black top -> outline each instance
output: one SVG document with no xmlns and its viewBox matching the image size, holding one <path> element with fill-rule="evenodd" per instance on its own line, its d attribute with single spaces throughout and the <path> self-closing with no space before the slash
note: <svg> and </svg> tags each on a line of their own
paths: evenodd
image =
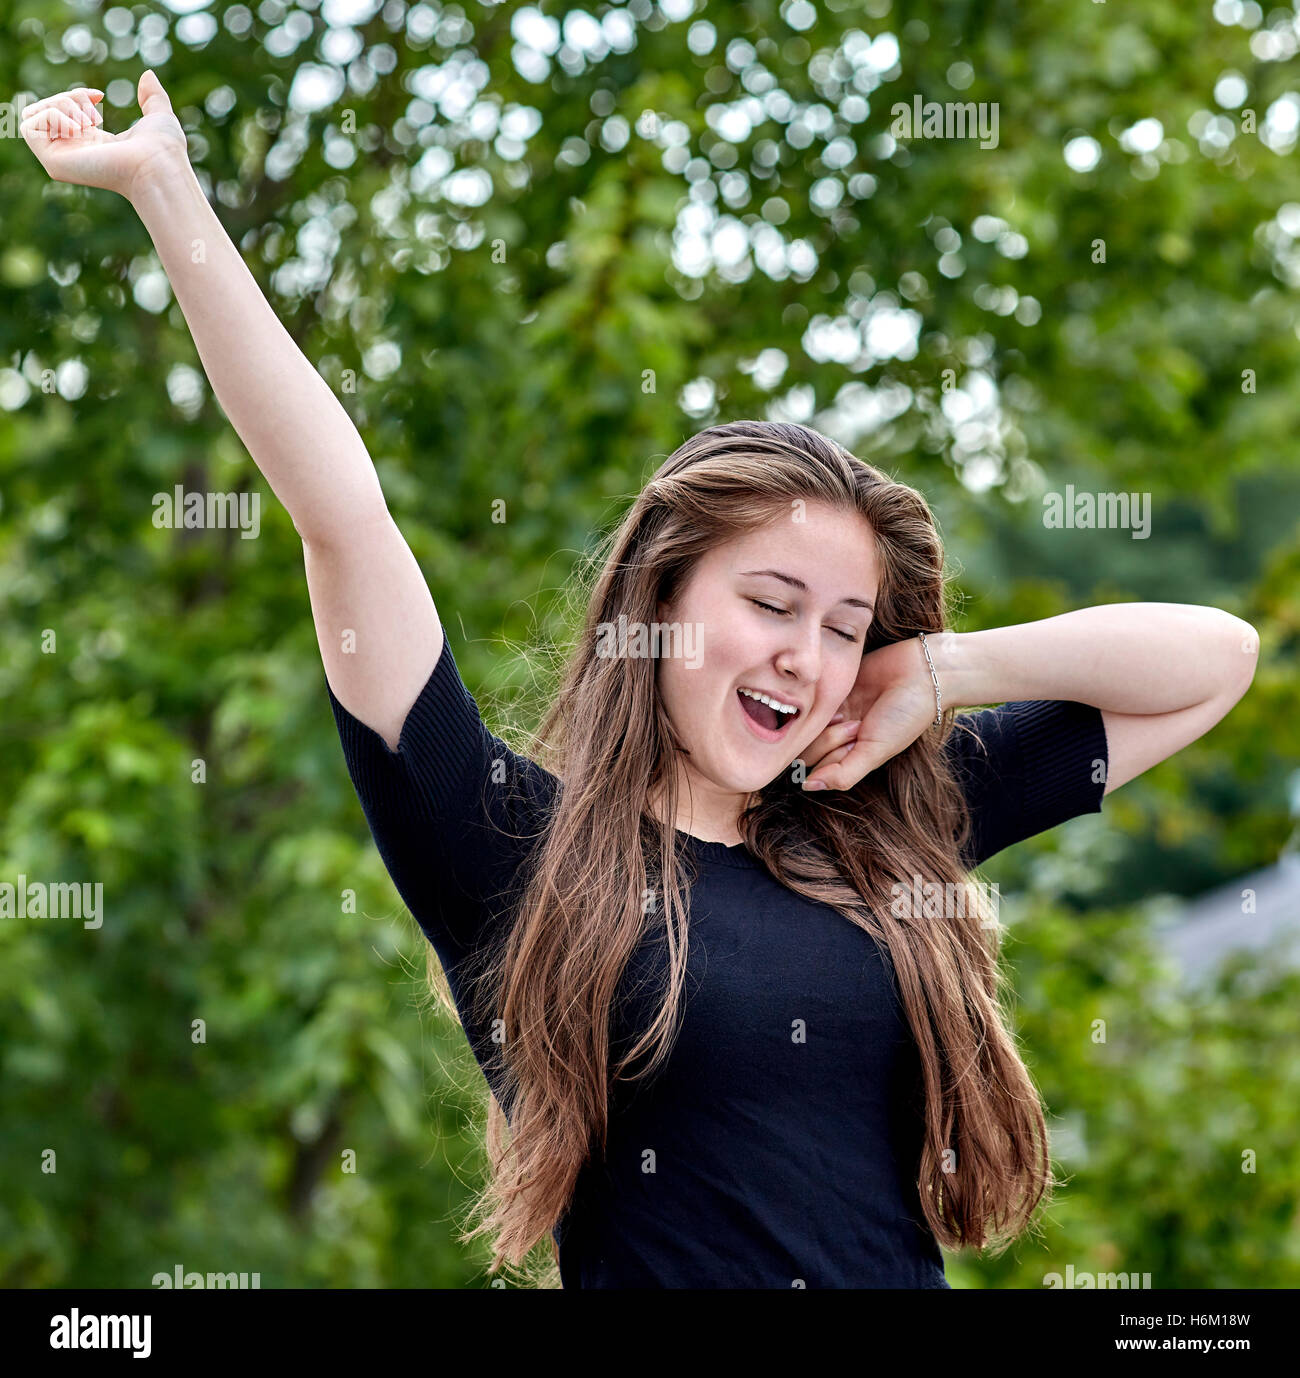
<svg viewBox="0 0 1300 1378">
<path fill-rule="evenodd" d="M 916 1183 L 922 1134 L 919 1057 L 891 978 L 891 965 L 874 940 L 827 905 L 811 902 L 779 885 L 747 850 L 683 835 L 699 859 L 699 877 L 691 889 L 685 1015 L 671 1057 L 650 1082 L 618 1082 L 612 1091 L 607 1155 L 585 1165 L 569 1209 L 556 1228 L 563 1287 L 946 1287 L 941 1252 L 922 1215 Z M 347 765 L 381 857 L 406 904 L 439 954 L 474 1053 L 493 1086 L 490 1037 L 465 1004 L 466 957 L 505 933 L 513 907 L 511 885 L 558 785 L 555 777 L 489 732 L 446 644 L 439 661 L 403 724 L 396 753 L 329 694 Z M 1081 813 L 1100 812 L 1108 752 L 1101 712 L 1070 701 L 1030 701 L 963 715 L 988 745 L 986 757 L 957 729 L 947 740 L 972 813 L 971 865 Z M 643 986 L 663 948 L 647 939 L 634 955 L 621 986 L 615 1029 L 629 1030 L 651 1009 L 620 994 Z"/>
</svg>

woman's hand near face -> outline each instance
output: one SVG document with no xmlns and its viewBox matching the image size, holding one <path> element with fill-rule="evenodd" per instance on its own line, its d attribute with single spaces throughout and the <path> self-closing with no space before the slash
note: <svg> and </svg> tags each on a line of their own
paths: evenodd
<svg viewBox="0 0 1300 1378">
<path fill-rule="evenodd" d="M 879 648 L 863 657 L 855 684 L 837 712 L 846 720 L 832 723 L 807 747 L 804 758 L 809 764 L 809 774 L 803 786 L 806 791 L 823 782 L 826 788 L 846 790 L 916 741 L 935 718 L 935 695 L 929 667 L 918 636 Z"/>
</svg>

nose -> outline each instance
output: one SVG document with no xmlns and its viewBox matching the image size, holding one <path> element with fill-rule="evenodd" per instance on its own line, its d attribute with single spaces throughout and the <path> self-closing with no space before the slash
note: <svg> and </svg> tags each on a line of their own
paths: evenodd
<svg viewBox="0 0 1300 1378">
<path fill-rule="evenodd" d="M 820 673 L 821 656 L 820 627 L 813 627 L 808 633 L 795 633 L 787 646 L 779 654 L 776 663 L 781 678 L 793 686 L 810 687 L 817 683 Z"/>
</svg>

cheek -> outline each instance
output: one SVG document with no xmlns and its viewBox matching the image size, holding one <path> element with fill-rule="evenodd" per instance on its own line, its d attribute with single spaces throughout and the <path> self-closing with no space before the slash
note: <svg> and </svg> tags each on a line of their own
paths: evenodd
<svg viewBox="0 0 1300 1378">
<path fill-rule="evenodd" d="M 746 626 L 740 618 L 708 625 L 704 640 L 703 673 L 716 683 L 724 684 L 736 681 L 745 671 L 763 663 L 768 654 L 761 628 Z"/>
<path fill-rule="evenodd" d="M 676 728 L 680 729 L 690 722 L 693 710 L 698 711 L 695 702 L 698 696 L 698 671 L 692 671 L 678 661 L 663 660 L 660 664 L 657 681 L 661 704 Z"/>
<path fill-rule="evenodd" d="M 771 654 L 760 628 L 746 626 L 742 618 L 714 617 L 702 623 L 695 660 L 688 664 L 684 658 L 661 661 L 658 672 L 661 696 L 676 725 L 685 726 L 693 722 L 716 732 L 719 711 L 725 711 L 735 686 L 764 664 Z"/>
</svg>

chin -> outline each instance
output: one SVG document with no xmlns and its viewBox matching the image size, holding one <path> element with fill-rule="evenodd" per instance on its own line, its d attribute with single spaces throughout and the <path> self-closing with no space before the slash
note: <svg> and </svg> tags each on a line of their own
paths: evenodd
<svg viewBox="0 0 1300 1378">
<path fill-rule="evenodd" d="M 754 775 L 727 782 L 726 787 L 740 793 L 756 793 L 768 787 L 775 781 L 781 778 L 784 772 L 778 772 L 774 774 L 760 773 Z"/>
</svg>

